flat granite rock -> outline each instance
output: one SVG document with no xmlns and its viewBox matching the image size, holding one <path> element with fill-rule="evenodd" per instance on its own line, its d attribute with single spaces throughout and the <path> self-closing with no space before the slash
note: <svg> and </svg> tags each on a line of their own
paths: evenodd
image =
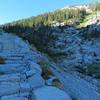
<svg viewBox="0 0 100 100">
<path fill-rule="evenodd" d="M 36 100 L 71 100 L 71 98 L 63 91 L 62 91 L 55 87 L 46 86 L 41 88 L 40 88 L 34 91 L 34 94 L 36 98 Z"/>
</svg>

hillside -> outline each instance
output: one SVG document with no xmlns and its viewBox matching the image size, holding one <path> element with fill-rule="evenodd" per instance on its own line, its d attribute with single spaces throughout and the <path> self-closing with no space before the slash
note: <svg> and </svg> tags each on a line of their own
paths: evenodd
<svg viewBox="0 0 100 100">
<path fill-rule="evenodd" d="M 57 29 L 63 31 L 63 28 L 69 26 L 77 27 L 81 24 L 87 20 L 86 18 L 90 15 L 94 13 L 96 11 L 100 10 L 100 6 L 99 8 L 100 3 L 98 2 L 94 2 L 96 3 L 87 4 L 89 5 L 84 5 L 68 7 L 66 9 L 60 10 L 62 9 L 58 10 L 57 10 L 53 12 L 46 13 L 42 15 L 37 16 L 26 19 L 21 20 L 14 22 L 3 25 L 4 30 L 6 30 L 8 32 L 16 33 L 18 35 L 24 37 L 22 38 L 27 38 L 29 41 L 33 43 L 33 41 L 37 48 L 40 43 L 43 47 L 43 45 L 47 45 L 48 42 L 52 39 L 54 39 L 52 35 L 53 32 L 57 31 L 56 28 L 57 30 L 56 26 L 57 27 L 59 28 Z M 40 46 L 39 48 L 41 48 Z M 88 11 L 89 10 L 91 11 Z M 37 41 L 38 40 L 40 41 Z"/>
<path fill-rule="evenodd" d="M 99 100 L 100 96 L 100 2 L 94 2 L 94 3 L 83 5 L 78 5 L 68 6 L 52 12 L 46 13 L 42 15 L 37 16 L 26 19 L 21 20 L 3 25 L 1 27 L 7 34 L 8 36 L 12 34 L 16 35 L 23 39 L 22 41 L 26 41 L 28 42 L 25 44 L 21 43 L 23 49 L 23 45 L 25 45 L 28 43 L 29 47 L 22 50 L 23 53 L 25 51 L 23 50 L 27 50 L 30 48 L 35 54 L 36 55 L 40 55 L 31 60 L 38 64 L 42 67 L 42 71 L 41 75 L 44 79 L 46 83 L 46 85 L 48 85 L 52 86 L 52 82 L 56 82 L 58 83 L 53 83 L 53 85 L 60 89 L 65 91 L 69 96 L 73 100 Z M 13 41 L 13 37 L 11 36 L 11 37 Z M 31 58 L 29 55 L 29 59 Z M 32 51 L 27 51 L 30 52 Z"/>
</svg>

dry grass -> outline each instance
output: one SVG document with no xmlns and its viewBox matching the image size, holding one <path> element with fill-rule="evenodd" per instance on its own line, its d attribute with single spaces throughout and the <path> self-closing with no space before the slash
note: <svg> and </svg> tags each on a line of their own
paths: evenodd
<svg viewBox="0 0 100 100">
<path fill-rule="evenodd" d="M 63 86 L 59 80 L 55 75 L 50 69 L 50 67 L 53 67 L 50 63 L 50 62 L 45 59 L 42 58 L 40 62 L 39 61 L 38 65 L 39 63 L 42 68 L 42 77 L 46 80 L 50 79 L 50 76 L 55 76 L 57 78 L 52 81 L 52 86 L 56 87 L 62 90 L 65 90 Z M 54 67 L 54 68 L 55 68 L 56 67 Z"/>
<path fill-rule="evenodd" d="M 52 83 L 52 86 L 54 86 L 62 90 L 66 90 L 65 89 L 59 80 L 60 79 L 54 79 Z"/>
<path fill-rule="evenodd" d="M 50 78 L 49 76 L 55 76 L 53 72 L 51 71 L 49 67 L 50 67 L 50 63 L 47 61 L 45 61 L 47 60 L 42 58 L 40 62 L 38 64 L 41 66 L 42 70 L 42 77 L 46 80 Z"/>
</svg>

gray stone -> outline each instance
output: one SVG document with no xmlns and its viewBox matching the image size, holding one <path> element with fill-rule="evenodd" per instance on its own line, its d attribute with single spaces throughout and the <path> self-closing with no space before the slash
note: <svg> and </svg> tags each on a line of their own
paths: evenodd
<svg viewBox="0 0 100 100">
<path fill-rule="evenodd" d="M 40 65 L 37 64 L 33 62 L 30 62 L 30 69 L 35 70 L 39 73 L 41 74 L 42 73 L 42 69 L 41 69 Z"/>
<path fill-rule="evenodd" d="M 41 88 L 40 88 L 34 91 L 34 95 L 36 96 L 36 100 L 71 100 L 71 99 L 64 91 L 60 90 L 59 89 L 55 87 L 46 86 Z"/>
<path fill-rule="evenodd" d="M 33 75 L 32 77 L 28 78 L 28 81 L 32 88 L 38 88 L 42 86 L 44 86 L 45 82 L 42 77 L 38 74 Z"/>
<path fill-rule="evenodd" d="M 22 64 L 3 64 L 5 65 L 0 65 L 0 72 L 6 74 L 16 73 L 21 72 L 25 70 L 25 67 L 23 66 L 20 65 Z"/>
<path fill-rule="evenodd" d="M 19 92 L 20 87 L 18 83 L 12 83 L 6 82 L 8 83 L 1 83 L 0 86 L 0 96 L 4 96 L 14 94 Z"/>
<path fill-rule="evenodd" d="M 19 82 L 20 80 L 20 74 L 9 74 L 7 75 L 1 75 L 0 78 L 0 82 Z"/>
<path fill-rule="evenodd" d="M 30 91 L 30 84 L 25 82 L 26 83 L 20 83 L 20 92 L 25 92 Z"/>
<path fill-rule="evenodd" d="M 32 75 L 36 74 L 36 71 L 35 70 L 31 70 L 26 72 L 26 76 L 29 77 L 34 76 Z"/>
<path fill-rule="evenodd" d="M 28 100 L 28 99 L 24 97 L 19 97 L 21 96 L 17 97 L 19 96 L 4 96 L 6 97 L 2 97 L 1 100 Z"/>
<path fill-rule="evenodd" d="M 77 100 L 100 100 L 100 94 L 96 92 L 96 91 L 92 89 L 90 83 L 85 81 L 86 80 L 76 78 L 70 74 L 68 73 L 63 72 L 61 73 L 55 72 L 61 82 L 65 89 L 67 93 L 73 97 Z"/>
</svg>

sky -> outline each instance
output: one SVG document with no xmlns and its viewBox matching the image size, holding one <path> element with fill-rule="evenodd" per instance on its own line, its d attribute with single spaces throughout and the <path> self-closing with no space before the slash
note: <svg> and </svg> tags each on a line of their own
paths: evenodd
<svg viewBox="0 0 100 100">
<path fill-rule="evenodd" d="M 62 8 L 66 6 L 80 4 L 85 4 L 96 1 L 100 1 L 100 0 L 0 0 L 0 24 L 3 24 L 14 21 L 19 20 L 24 18 L 28 18 L 32 16 L 36 16 L 40 14 L 42 14 L 46 12 L 54 11 L 54 10 Z"/>
</svg>

